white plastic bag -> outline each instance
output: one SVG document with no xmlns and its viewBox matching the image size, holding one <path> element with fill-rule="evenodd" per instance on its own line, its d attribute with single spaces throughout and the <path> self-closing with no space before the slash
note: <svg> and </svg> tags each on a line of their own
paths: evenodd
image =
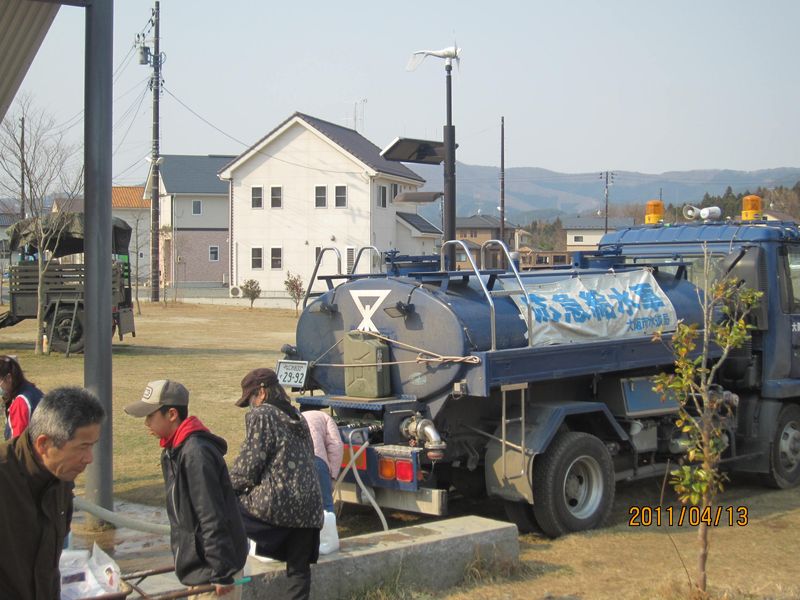
<svg viewBox="0 0 800 600">
<path fill-rule="evenodd" d="M 120 591 L 120 571 L 118 566 L 95 542 L 91 556 L 87 550 L 66 550 L 62 552 L 59 566 L 61 578 L 61 600 L 72 600 L 105 594 L 111 592 Z"/>
<path fill-rule="evenodd" d="M 326 511 L 324 513 L 324 522 L 323 527 L 320 533 L 320 542 L 319 553 L 324 555 L 336 552 L 340 546 L 336 522 L 336 518 L 335 513 Z"/>
</svg>

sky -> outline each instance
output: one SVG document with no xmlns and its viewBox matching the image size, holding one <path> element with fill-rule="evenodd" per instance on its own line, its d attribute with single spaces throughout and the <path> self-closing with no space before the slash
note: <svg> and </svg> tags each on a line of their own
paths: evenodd
<svg viewBox="0 0 800 600">
<path fill-rule="evenodd" d="M 411 73 L 404 69 L 413 50 L 445 48 L 456 42 L 462 49 L 461 66 L 453 71 L 453 115 L 460 163 L 497 166 L 500 161 L 500 117 L 505 117 L 506 167 L 539 167 L 567 173 L 616 170 L 648 172 L 717 168 L 745 170 L 800 166 L 800 79 L 797 75 L 796 27 L 800 19 L 800 1 L 780 0 L 759 3 L 743 0 L 569 0 L 396 2 L 352 1 L 254 2 L 250 0 L 161 0 L 161 16 L 164 92 L 161 99 L 161 154 L 238 154 L 297 110 L 352 128 L 355 110 L 358 131 L 382 148 L 398 136 L 441 139 L 445 115 L 444 61 L 430 57 Z M 138 33 L 150 32 L 151 0 L 116 0 L 114 20 L 114 185 L 136 184 L 144 181 L 151 144 L 151 95 L 147 87 L 151 68 L 139 65 L 133 43 Z M 20 88 L 78 142 L 83 134 L 84 9 L 63 6 Z"/>
</svg>

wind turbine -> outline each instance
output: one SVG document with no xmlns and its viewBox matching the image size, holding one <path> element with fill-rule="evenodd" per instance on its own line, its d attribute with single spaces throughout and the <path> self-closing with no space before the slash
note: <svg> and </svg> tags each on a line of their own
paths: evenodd
<svg viewBox="0 0 800 600">
<path fill-rule="evenodd" d="M 431 56 L 445 59 L 447 65 L 451 65 L 453 60 L 455 60 L 458 66 L 460 63 L 460 57 L 462 49 L 455 45 L 439 50 L 422 50 L 414 52 L 410 58 L 406 68 L 407 71 L 413 71 L 422 63 L 427 56 Z"/>
<path fill-rule="evenodd" d="M 413 53 L 406 67 L 406 71 L 413 71 L 429 56 L 445 59 L 446 83 L 446 124 L 443 131 L 445 156 L 444 165 L 444 193 L 443 214 L 444 242 L 455 240 L 456 205 L 455 152 L 456 148 L 455 137 L 455 129 L 452 123 L 452 95 L 451 74 L 453 61 L 460 65 L 461 48 L 455 45 L 439 50 L 421 50 Z M 456 248 L 451 244 L 447 249 L 446 254 L 449 269 L 455 269 Z"/>
</svg>

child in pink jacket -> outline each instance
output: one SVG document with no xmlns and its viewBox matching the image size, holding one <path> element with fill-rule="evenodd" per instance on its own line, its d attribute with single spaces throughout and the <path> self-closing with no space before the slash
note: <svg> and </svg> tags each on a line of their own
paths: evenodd
<svg viewBox="0 0 800 600">
<path fill-rule="evenodd" d="M 323 500 L 324 511 L 334 512 L 332 481 L 336 479 L 339 473 L 343 456 L 343 445 L 337 425 L 330 415 L 324 412 L 316 410 L 302 412 L 309 427 L 314 447 L 315 459 Z"/>
</svg>

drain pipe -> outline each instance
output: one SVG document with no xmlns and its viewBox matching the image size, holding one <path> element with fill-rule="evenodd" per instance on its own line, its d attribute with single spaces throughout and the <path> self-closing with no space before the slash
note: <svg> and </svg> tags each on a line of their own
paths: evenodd
<svg viewBox="0 0 800 600">
<path fill-rule="evenodd" d="M 74 497 L 74 507 L 90 514 L 119 528 L 126 528 L 138 531 L 160 535 L 170 535 L 170 526 L 152 523 L 131 518 L 96 505 L 88 501 L 81 497 Z"/>
<path fill-rule="evenodd" d="M 416 415 L 404 420 L 400 427 L 401 433 L 408 439 L 424 440 L 424 447 L 426 451 L 427 458 L 432 461 L 441 460 L 444 456 L 444 452 L 446 448 L 446 444 L 442 439 L 434 424 L 430 419 L 424 418 L 418 420 Z"/>
</svg>

